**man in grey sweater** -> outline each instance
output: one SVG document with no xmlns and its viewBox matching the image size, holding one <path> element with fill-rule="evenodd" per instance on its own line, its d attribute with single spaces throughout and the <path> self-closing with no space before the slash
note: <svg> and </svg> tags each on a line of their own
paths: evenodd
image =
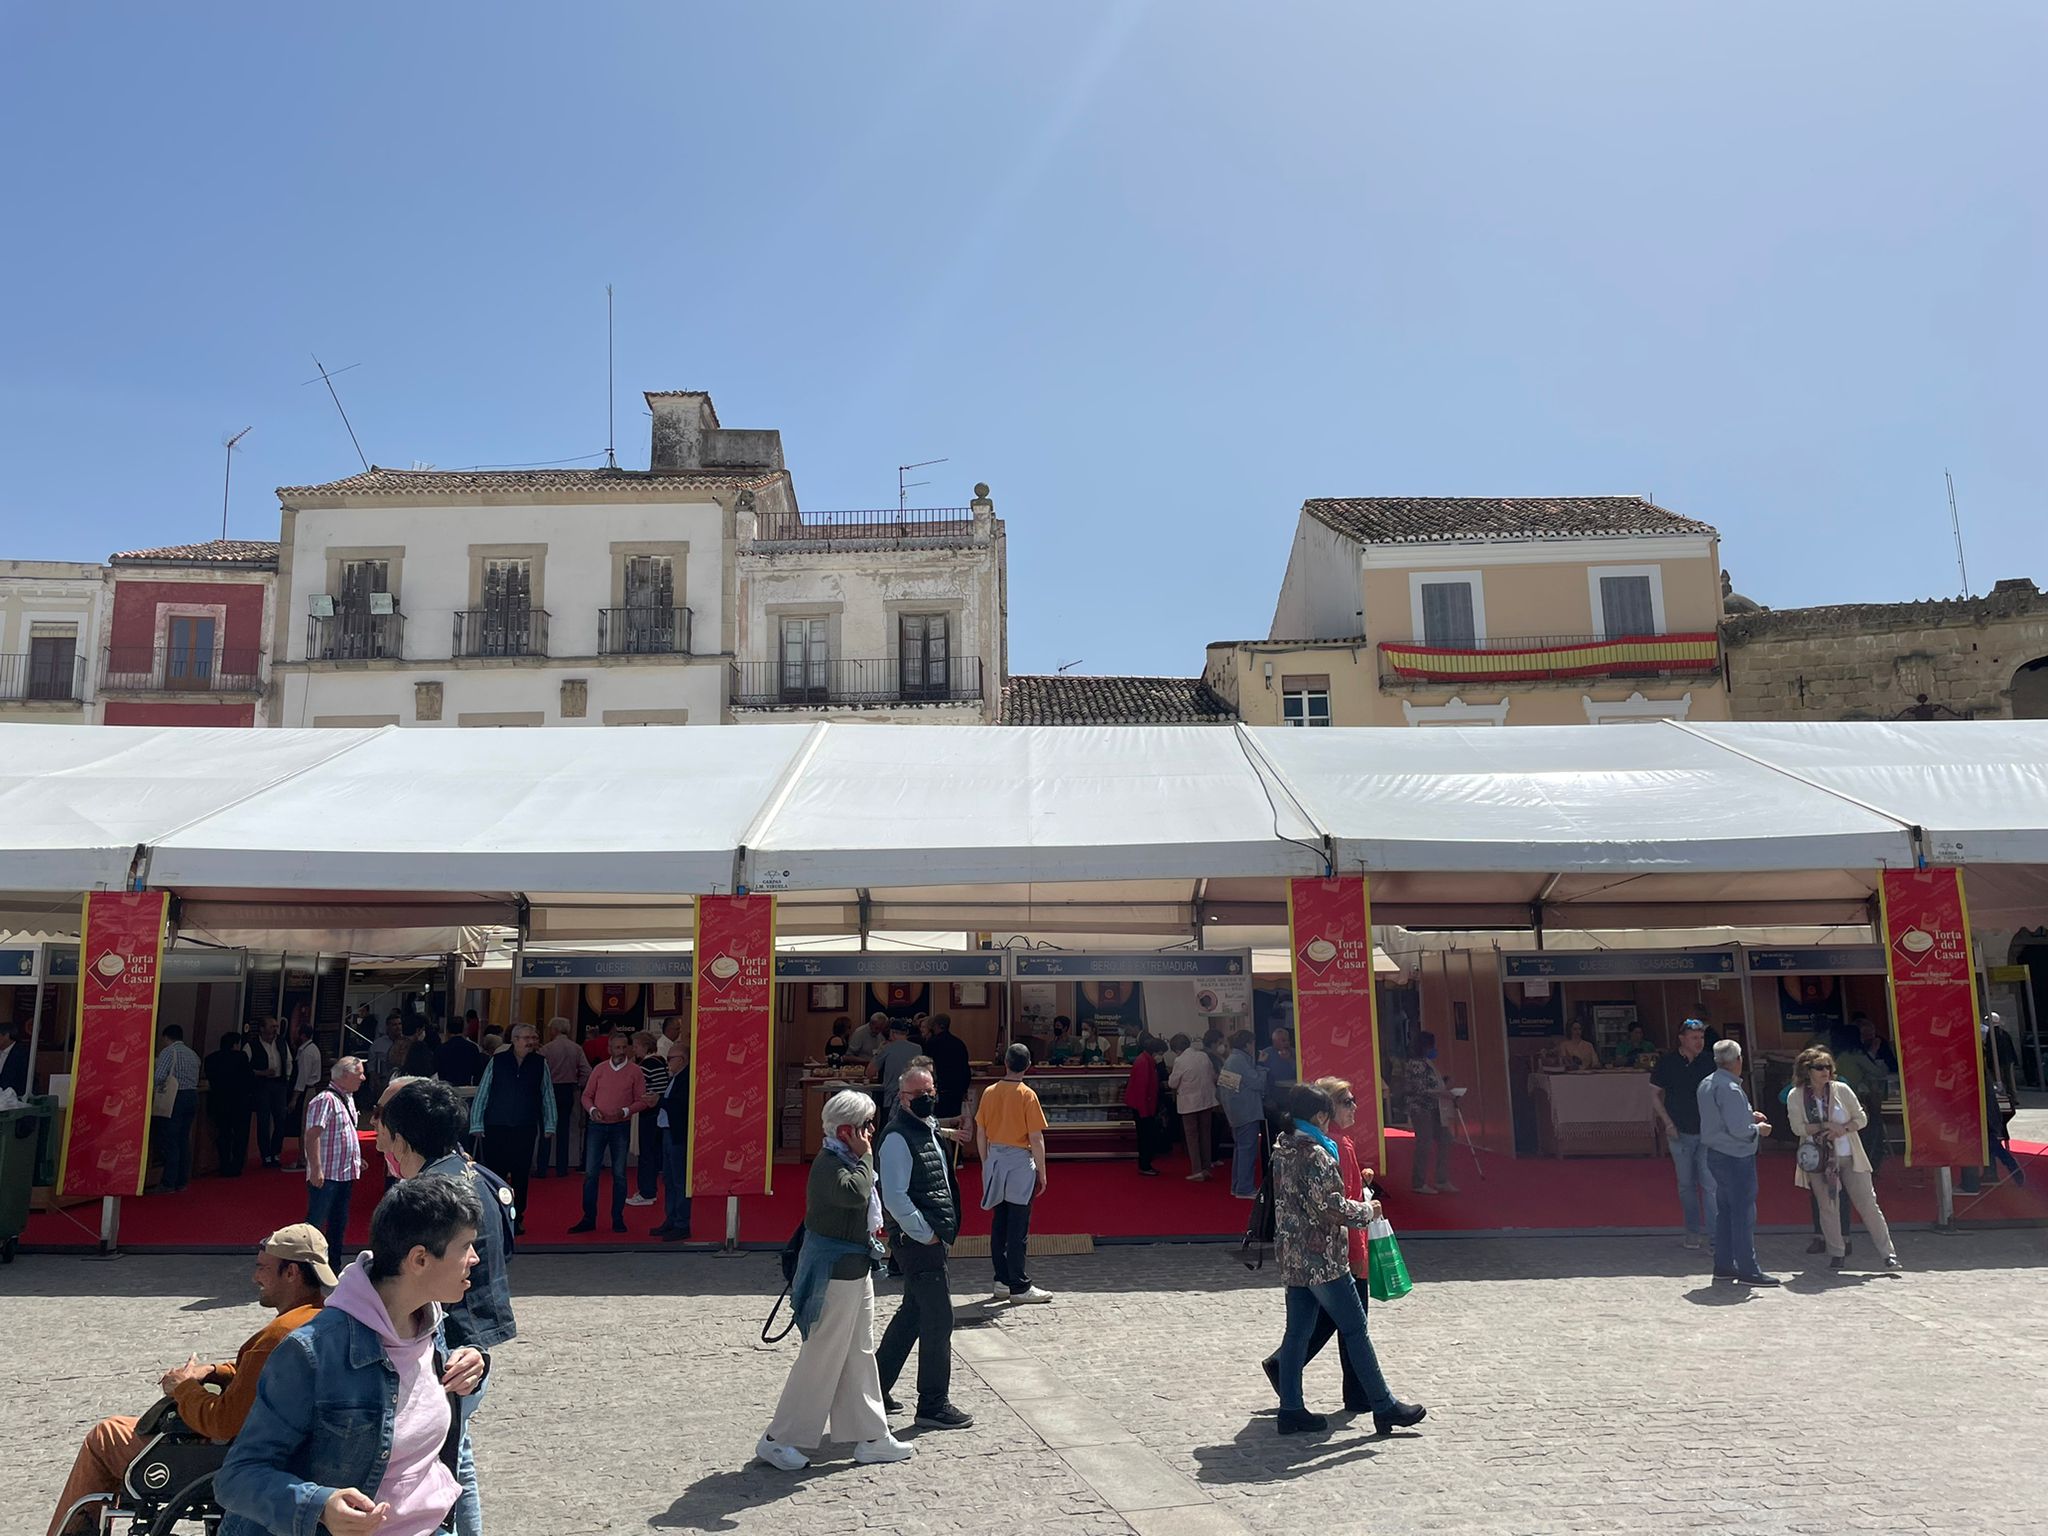
<svg viewBox="0 0 2048 1536">
<path fill-rule="evenodd" d="M 1782 1282 L 1762 1272 L 1753 1245 L 1758 1184 L 1756 1162 L 1761 1137 L 1769 1134 L 1768 1116 L 1752 1107 L 1741 1080 L 1742 1046 L 1731 1040 L 1720 1040 L 1712 1047 L 1716 1070 L 1699 1084 L 1700 1135 L 1714 1183 L 1715 1207 L 1713 1246 L 1715 1280 L 1774 1287 Z"/>
</svg>

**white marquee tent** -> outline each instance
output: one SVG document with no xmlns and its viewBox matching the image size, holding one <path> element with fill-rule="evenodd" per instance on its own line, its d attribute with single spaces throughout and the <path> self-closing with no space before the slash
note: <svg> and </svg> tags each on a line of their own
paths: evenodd
<svg viewBox="0 0 2048 1536">
<path fill-rule="evenodd" d="M 995 929 L 1173 934 L 1271 928 L 1284 920 L 1284 878 L 1335 870 L 1372 872 L 1376 921 L 1422 927 L 1670 927 L 1722 923 L 1865 923 L 1878 869 L 1923 860 L 1964 864 L 1977 920 L 2037 921 L 2048 906 L 2048 722 L 1702 725 L 1658 722 L 1622 727 L 1413 730 L 1160 727 L 994 729 L 801 724 L 631 730 L 239 730 L 0 725 L 0 927 L 61 925 L 83 890 L 140 883 L 177 892 L 186 924 L 233 929 L 360 930 L 524 923 L 533 939 L 661 938 L 689 933 L 689 895 L 748 887 L 781 895 L 784 932 Z"/>
</svg>

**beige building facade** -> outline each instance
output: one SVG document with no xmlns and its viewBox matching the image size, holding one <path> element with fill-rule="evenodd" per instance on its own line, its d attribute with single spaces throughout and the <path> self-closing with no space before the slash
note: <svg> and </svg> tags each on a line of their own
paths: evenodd
<svg viewBox="0 0 2048 1536">
<path fill-rule="evenodd" d="M 1263 641 L 1222 642 L 1209 646 L 1202 682 L 1252 724 L 1410 726 L 1628 723 L 1641 720 L 1730 718 L 1716 635 L 1722 600 L 1716 530 L 1635 497 L 1590 498 L 1354 498 L 1308 501 L 1302 508 L 1270 635 Z"/>
<path fill-rule="evenodd" d="M 98 564 L 56 561 L 0 560 L 0 720 L 82 724 L 92 722 L 98 670 L 98 645 L 106 603 L 105 569 Z"/>
</svg>

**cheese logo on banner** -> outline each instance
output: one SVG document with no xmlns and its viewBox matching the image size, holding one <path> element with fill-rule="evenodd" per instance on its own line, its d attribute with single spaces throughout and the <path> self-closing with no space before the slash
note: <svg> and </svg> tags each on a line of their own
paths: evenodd
<svg viewBox="0 0 2048 1536">
<path fill-rule="evenodd" d="M 59 1190 L 67 1198 L 141 1194 L 146 1176 L 152 1070 L 167 893 L 94 892 L 86 898 L 82 928 L 81 977 L 73 1053 L 72 1111 L 66 1120 L 60 1151 Z"/>
<path fill-rule="evenodd" d="M 769 1193 L 773 1152 L 774 898 L 763 894 L 740 897 L 708 896 L 697 898 L 692 1025 L 688 1182 L 692 1196 Z"/>
<path fill-rule="evenodd" d="M 1880 876 L 1880 892 L 1897 1047 L 1908 1166 L 1977 1166 L 1988 1157 L 1987 1124 L 1978 1033 L 1979 1013 L 1966 903 L 1959 871 L 1950 866 L 1919 870 L 1884 870 Z"/>
<path fill-rule="evenodd" d="M 1352 1135 L 1361 1157 L 1380 1170 L 1385 1168 L 1369 893 L 1364 876 L 1332 879 L 1296 879 L 1289 882 L 1289 918 L 1294 977 L 1297 1063 L 1301 1082 L 1332 1075 L 1351 1082 L 1357 1102 L 1357 1119 Z"/>
</svg>

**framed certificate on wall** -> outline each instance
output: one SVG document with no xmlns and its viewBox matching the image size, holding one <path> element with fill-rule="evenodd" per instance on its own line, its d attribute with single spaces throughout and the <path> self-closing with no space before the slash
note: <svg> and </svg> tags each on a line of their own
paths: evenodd
<svg viewBox="0 0 2048 1536">
<path fill-rule="evenodd" d="M 957 982 L 952 985 L 952 1005 L 956 1008 L 984 1008 L 988 1006 L 989 988 L 987 982 Z"/>
<path fill-rule="evenodd" d="M 811 1011 L 817 1012 L 843 1010 L 846 1006 L 847 987 L 845 983 L 808 983 L 808 1006 Z"/>
</svg>

